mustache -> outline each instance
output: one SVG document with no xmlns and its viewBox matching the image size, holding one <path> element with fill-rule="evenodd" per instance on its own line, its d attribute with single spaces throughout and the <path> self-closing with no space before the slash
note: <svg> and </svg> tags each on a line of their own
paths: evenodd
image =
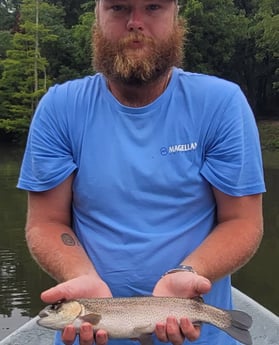
<svg viewBox="0 0 279 345">
<path fill-rule="evenodd" d="M 182 18 L 174 26 L 167 37 L 151 37 L 146 33 L 139 30 L 128 32 L 127 30 L 124 35 L 119 37 L 109 36 L 105 34 L 100 26 L 96 22 L 93 26 L 92 36 L 93 60 L 93 66 L 94 70 L 103 73 L 107 78 L 111 78 L 125 83 L 131 85 L 140 85 L 157 80 L 167 69 L 173 66 L 181 66 L 183 61 L 183 51 L 185 28 L 185 22 Z M 131 46 L 134 54 L 131 53 Z"/>
<path fill-rule="evenodd" d="M 132 32 L 127 35 L 127 36 L 123 38 L 118 42 L 120 47 L 124 47 L 127 45 L 136 41 L 142 43 L 153 45 L 155 44 L 155 40 L 153 38 L 145 36 L 145 35 L 139 32 Z"/>
</svg>

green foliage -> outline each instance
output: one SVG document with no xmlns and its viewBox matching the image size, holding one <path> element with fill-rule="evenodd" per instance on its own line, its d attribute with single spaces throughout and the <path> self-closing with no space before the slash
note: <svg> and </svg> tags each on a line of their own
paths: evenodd
<svg viewBox="0 0 279 345">
<path fill-rule="evenodd" d="M 0 60 L 6 58 L 6 52 L 11 48 L 11 44 L 12 36 L 9 31 L 0 31 Z M 0 71 L 0 77 L 1 75 L 1 69 Z"/>
<path fill-rule="evenodd" d="M 272 151 L 278 151 L 279 149 L 279 125 L 278 121 L 261 121 L 258 126 L 261 140 L 261 145 L 263 150 Z"/>
<path fill-rule="evenodd" d="M 183 15 L 187 20 L 189 31 L 186 45 L 185 62 L 186 69 L 194 71 L 217 75 L 235 81 L 241 86 L 249 100 L 252 107 L 257 116 L 278 116 L 279 70 L 278 64 L 279 44 L 278 0 L 245 0 L 188 0 L 183 8 Z"/>
<path fill-rule="evenodd" d="M 278 90 L 279 72 L 278 60 L 279 54 L 279 4 L 277 0 L 260 0 L 258 3 L 258 10 L 252 18 L 250 26 L 250 36 L 254 39 L 255 47 L 255 52 L 254 56 L 255 60 L 255 75 L 257 79 L 255 81 L 255 107 L 261 115 L 266 112 L 275 114 L 278 110 L 278 100 L 279 88 Z"/>
<path fill-rule="evenodd" d="M 25 134 L 28 129 L 29 125 L 27 119 L 23 117 L 22 118 L 12 119 L 0 119 L 0 130 L 3 130 L 9 133 L 12 132 L 12 133 Z"/>
<path fill-rule="evenodd" d="M 2 77 L 0 81 L 0 94 L 5 95 L 5 99 L 3 103 L 5 114 L 8 117 L 15 116 L 15 118 L 22 115 L 31 117 L 32 112 L 36 105 L 37 91 L 34 87 L 34 64 L 36 59 L 37 64 L 38 80 L 38 88 L 42 95 L 46 90 L 46 77 L 45 73 L 47 62 L 45 58 L 39 56 L 35 57 L 35 46 L 34 35 L 28 32 L 32 30 L 28 27 L 29 23 L 24 26 L 26 33 L 15 33 L 13 37 L 12 48 L 6 52 L 7 57 L 2 62 L 3 70 Z M 19 108 L 21 108 L 21 112 L 17 113 Z"/>
<path fill-rule="evenodd" d="M 84 75 L 92 73 L 91 63 L 92 57 L 92 49 L 91 44 L 92 38 L 91 34 L 92 30 L 91 30 L 94 18 L 91 12 L 85 12 L 80 18 L 79 23 L 73 27 L 72 33 L 74 45 L 74 56 L 76 64 L 79 66 L 82 73 Z"/>
<path fill-rule="evenodd" d="M 186 68 L 193 71 L 220 75 L 224 75 L 230 68 L 230 62 L 235 52 L 236 42 L 239 36 L 239 30 L 244 24 L 242 16 L 238 15 L 236 10 L 231 0 L 190 0 L 186 2 L 183 14 L 187 20 L 189 29 L 188 38 L 186 45 L 185 64 Z"/>
<path fill-rule="evenodd" d="M 256 24 L 254 28 L 255 32 L 256 40 L 257 53 L 256 55 L 257 61 L 262 62 L 270 69 L 269 74 L 273 76 L 272 81 L 272 85 L 274 89 L 279 90 L 279 66 L 278 62 L 279 54 L 279 5 L 278 1 L 272 0 L 263 0 L 260 4 L 259 10 L 255 17 Z"/>
<path fill-rule="evenodd" d="M 42 45 L 42 53 L 47 58 L 50 67 L 48 71 L 54 83 L 60 83 L 70 79 L 81 77 L 92 73 L 91 64 L 91 29 L 93 18 L 92 12 L 85 12 L 80 18 L 79 22 L 74 26 L 73 26 L 71 30 L 66 28 L 61 25 L 57 30 L 60 34 L 56 41 L 50 44 Z"/>
<path fill-rule="evenodd" d="M 0 0 L 0 30 L 8 30 L 12 27 L 13 27 L 17 13 L 17 9 L 19 8 L 19 0 Z"/>
<path fill-rule="evenodd" d="M 0 0 L 0 137 L 4 133 L 25 133 L 37 103 L 50 85 L 93 73 L 92 68 L 91 29 L 94 18 L 92 3 L 85 0 L 22 0 Z M 181 15 L 187 19 L 188 34 L 185 50 L 184 66 L 188 70 L 217 75 L 236 82 L 241 86 L 257 116 L 267 118 L 278 115 L 279 73 L 278 59 L 279 55 L 279 0 L 181 0 Z"/>
<path fill-rule="evenodd" d="M 40 46 L 55 41 L 58 37 L 51 28 L 46 25 L 53 20 L 58 11 L 53 6 L 46 3 L 41 3 L 28 0 L 23 0 L 21 8 L 21 20 L 19 24 L 20 31 L 15 33 L 12 37 L 9 48 L 6 51 L 6 57 L 0 61 L 2 74 L 0 82 L 0 110 L 1 128 L 7 132 L 14 131 L 18 133 L 25 133 L 28 127 L 35 108 L 40 98 L 46 91 L 51 82 L 47 75 L 48 60 L 40 54 Z"/>
</svg>

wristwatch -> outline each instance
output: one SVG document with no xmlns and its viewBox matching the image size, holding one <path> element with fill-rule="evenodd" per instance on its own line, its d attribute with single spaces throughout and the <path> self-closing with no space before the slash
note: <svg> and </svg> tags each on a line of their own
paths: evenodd
<svg viewBox="0 0 279 345">
<path fill-rule="evenodd" d="M 163 276 L 174 273 L 179 272 L 184 272 L 182 271 L 189 272 L 196 274 L 196 273 L 192 266 L 184 265 L 183 266 L 182 264 L 174 268 L 169 270 L 163 274 Z"/>
</svg>

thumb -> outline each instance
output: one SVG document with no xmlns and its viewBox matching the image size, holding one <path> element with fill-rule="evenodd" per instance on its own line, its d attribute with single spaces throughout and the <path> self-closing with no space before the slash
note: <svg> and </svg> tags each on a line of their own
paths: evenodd
<svg viewBox="0 0 279 345">
<path fill-rule="evenodd" d="M 105 297 L 113 297 L 110 290 L 106 283 L 99 279 L 97 280 L 95 276 L 85 275 L 80 276 L 61 283 L 41 293 L 41 298 L 43 302 L 48 303 L 54 303 L 60 300 L 70 300 L 80 298 Z"/>
<path fill-rule="evenodd" d="M 202 276 L 197 276 L 195 287 L 195 290 L 198 296 L 199 295 L 205 294 L 209 292 L 211 288 L 211 282 L 206 278 Z"/>
<path fill-rule="evenodd" d="M 42 292 L 40 297 L 43 302 L 50 304 L 55 303 L 60 300 L 65 299 L 69 299 L 74 297 L 70 294 L 69 288 L 67 286 L 67 282 L 56 285 L 56 286 Z"/>
<path fill-rule="evenodd" d="M 87 280 L 88 280 L 86 276 L 80 276 L 61 283 L 41 293 L 41 298 L 43 302 L 48 303 L 54 303 L 60 300 L 70 300 L 76 298 L 80 298 L 84 293 L 83 288 L 80 288 L 86 286 Z"/>
</svg>

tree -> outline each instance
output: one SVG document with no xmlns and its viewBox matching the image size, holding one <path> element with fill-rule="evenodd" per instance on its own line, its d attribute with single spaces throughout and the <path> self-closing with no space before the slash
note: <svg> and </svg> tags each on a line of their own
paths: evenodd
<svg viewBox="0 0 279 345">
<path fill-rule="evenodd" d="M 93 14 L 92 3 L 87 3 L 82 5 L 83 13 L 75 24 L 70 29 L 65 26 L 62 19 L 57 18 L 51 23 L 51 27 L 55 28 L 55 32 L 60 32 L 57 40 L 41 45 L 41 53 L 45 56 L 49 63 L 48 73 L 54 83 L 60 83 L 70 79 L 77 78 L 92 73 L 91 64 L 91 29 L 93 18 Z"/>
<path fill-rule="evenodd" d="M 279 36 L 278 0 L 188 0 L 183 8 L 183 14 L 187 20 L 189 29 L 188 40 L 186 44 L 185 65 L 187 69 L 199 72 L 214 74 L 236 82 L 241 86 L 257 116 L 266 116 L 277 115 L 278 109 L 278 77 L 279 73 L 278 62 L 279 49 L 278 48 Z"/>
<path fill-rule="evenodd" d="M 84 75 L 92 73 L 92 68 L 91 64 L 92 60 L 92 26 L 94 19 L 92 12 L 85 12 L 80 18 L 79 23 L 73 27 L 72 33 L 75 51 L 74 52 L 74 56 L 76 64 L 80 67 L 81 74 Z"/>
<path fill-rule="evenodd" d="M 57 6 L 62 6 L 65 12 L 64 21 L 64 26 L 66 29 L 70 29 L 75 25 L 78 23 L 80 16 L 82 16 L 85 12 L 89 11 L 89 8 L 92 9 L 92 1 L 85 0 L 48 0 L 48 2 Z M 94 0 L 93 0 L 94 3 L 96 1 Z"/>
<path fill-rule="evenodd" d="M 12 29 L 15 23 L 19 7 L 19 0 L 0 0 L 0 31 L 4 31 Z"/>
<path fill-rule="evenodd" d="M 7 50 L 5 59 L 1 62 L 3 71 L 0 83 L 1 115 L 0 128 L 5 129 L 7 132 L 15 130 L 19 132 L 24 132 L 29 124 L 31 117 L 39 99 L 46 91 L 50 81 L 47 77 L 46 70 L 48 63 L 45 57 L 41 56 L 40 51 L 40 44 L 56 40 L 57 36 L 45 25 L 39 22 L 39 11 L 41 11 L 41 19 L 44 14 L 46 18 L 53 13 L 56 13 L 57 9 L 52 5 L 41 2 L 34 3 L 32 0 L 24 0 L 21 9 L 21 15 L 20 32 L 15 33 L 11 42 L 11 49 Z"/>
<path fill-rule="evenodd" d="M 6 58 L 6 52 L 11 48 L 11 44 L 12 36 L 10 32 L 8 31 L 0 31 L 0 60 L 4 60 L 2 59 Z M 1 75 L 1 70 L 0 72 L 0 77 Z"/>
<path fill-rule="evenodd" d="M 279 53 L 279 5 L 278 1 L 272 0 L 261 0 L 259 3 L 259 9 L 255 17 L 255 21 L 254 32 L 257 51 L 255 58 L 260 67 L 258 78 L 258 91 L 257 93 L 258 107 L 261 112 L 266 111 L 271 113 L 275 112 L 274 108 L 278 107 L 279 85 L 279 67 L 278 63 Z"/>
<path fill-rule="evenodd" d="M 239 35 L 237 30 L 241 20 L 238 16 L 232 0 L 188 0 L 183 11 L 183 16 L 186 18 L 189 31 L 187 37 L 185 59 L 185 65 L 187 69 L 194 71 L 225 76 L 230 70 L 230 62 L 235 50 L 235 43 Z"/>
<path fill-rule="evenodd" d="M 26 132 L 32 115 L 38 101 L 49 85 L 93 73 L 92 72 L 91 26 L 94 19 L 92 3 L 85 0 L 23 0 L 19 8 L 19 0 L 0 0 L 0 130 Z M 188 35 L 185 47 L 184 67 L 188 70 L 216 75 L 237 82 L 241 86 L 257 116 L 278 116 L 279 70 L 278 62 L 279 52 L 279 0 L 188 0 L 182 3 L 181 12 L 187 21 Z"/>
</svg>

